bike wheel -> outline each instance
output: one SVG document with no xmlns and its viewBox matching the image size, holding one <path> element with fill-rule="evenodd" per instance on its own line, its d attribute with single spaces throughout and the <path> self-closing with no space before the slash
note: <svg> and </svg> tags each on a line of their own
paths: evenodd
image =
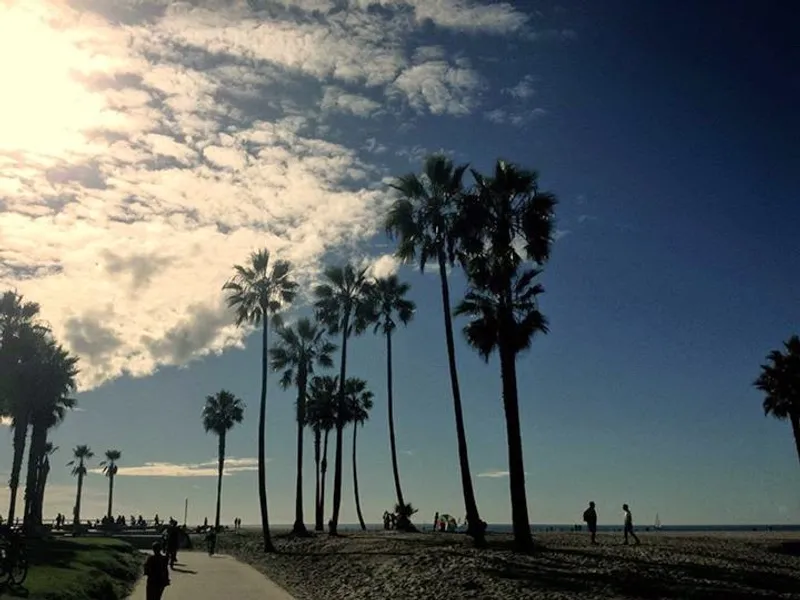
<svg viewBox="0 0 800 600">
<path fill-rule="evenodd" d="M 21 586 L 27 578 L 28 572 L 28 560 L 25 551 L 20 551 L 10 570 L 10 582 L 14 585 Z"/>
</svg>

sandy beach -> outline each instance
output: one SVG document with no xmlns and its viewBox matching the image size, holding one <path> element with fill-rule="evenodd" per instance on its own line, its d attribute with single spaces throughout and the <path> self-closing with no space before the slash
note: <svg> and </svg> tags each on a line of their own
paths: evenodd
<svg viewBox="0 0 800 600">
<path fill-rule="evenodd" d="M 301 540 L 284 534 L 275 539 L 281 554 L 266 557 L 260 551 L 258 534 L 248 532 L 221 536 L 219 549 L 255 566 L 294 595 L 297 600 L 407 600 L 494 599 L 579 600 L 662 598 L 709 600 L 742 600 L 747 598 L 800 599 L 800 536 L 795 533 L 752 533 L 689 535 L 641 534 L 641 546 L 623 546 L 619 535 L 605 534 L 598 537 L 600 545 L 591 547 L 585 535 L 556 533 L 537 534 L 538 552 L 529 556 L 516 555 L 509 550 L 510 535 L 490 535 L 490 549 L 479 551 L 472 548 L 464 536 L 447 534 L 403 534 L 395 532 L 354 533 L 336 539 L 321 535 Z"/>
</svg>

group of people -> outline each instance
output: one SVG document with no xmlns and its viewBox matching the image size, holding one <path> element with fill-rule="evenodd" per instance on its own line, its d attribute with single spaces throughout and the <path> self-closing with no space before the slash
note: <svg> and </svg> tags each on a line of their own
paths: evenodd
<svg viewBox="0 0 800 600">
<path fill-rule="evenodd" d="M 591 501 L 588 508 L 583 512 L 583 521 L 587 524 L 587 528 L 591 536 L 591 544 L 595 545 L 598 543 L 596 539 L 598 517 L 595 503 Z M 625 545 L 629 544 L 629 536 L 633 539 L 635 544 L 639 546 L 640 542 L 638 537 L 634 532 L 632 515 L 630 510 L 628 504 L 622 504 L 624 525 L 623 528 Z"/>
</svg>

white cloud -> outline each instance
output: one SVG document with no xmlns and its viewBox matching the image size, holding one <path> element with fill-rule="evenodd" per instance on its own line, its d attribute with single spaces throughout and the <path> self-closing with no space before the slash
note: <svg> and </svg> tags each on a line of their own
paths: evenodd
<svg viewBox="0 0 800 600">
<path fill-rule="evenodd" d="M 526 75 L 515 85 L 511 87 L 502 89 L 502 93 L 509 95 L 517 99 L 524 100 L 530 98 L 536 93 L 533 87 L 533 76 L 529 75 Z"/>
<path fill-rule="evenodd" d="M 370 116 L 381 108 L 380 104 L 364 96 L 348 93 L 341 89 L 335 86 L 325 86 L 324 93 L 320 105 L 321 109 L 325 111 L 334 111 L 350 113 L 357 116 L 366 117 Z"/>
<path fill-rule="evenodd" d="M 391 254 L 385 254 L 372 261 L 370 272 L 372 277 L 378 278 L 382 278 L 396 273 L 399 267 L 399 261 Z"/>
<path fill-rule="evenodd" d="M 5 426 L 9 427 L 11 426 L 13 421 L 11 417 L 7 417 L 3 416 L 5 417 L 0 417 L 0 426 Z"/>
<path fill-rule="evenodd" d="M 142 477 L 216 477 L 218 473 L 217 460 L 192 464 L 179 464 L 164 462 L 148 462 L 138 466 L 131 466 L 119 465 L 117 476 Z M 237 473 L 257 470 L 257 458 L 232 458 L 225 459 L 224 475 L 229 475 Z M 91 473 L 103 474 L 101 468 L 90 469 Z"/>
<path fill-rule="evenodd" d="M 517 127 L 523 126 L 537 119 L 544 117 L 547 113 L 546 109 L 539 108 L 520 110 L 512 110 L 501 108 L 497 108 L 484 113 L 484 117 L 491 122 L 498 124 L 508 123 Z"/>
<path fill-rule="evenodd" d="M 493 471 L 489 471 L 478 473 L 476 477 L 483 478 L 504 478 L 509 476 L 509 472 L 505 470 L 495 470 Z"/>
<path fill-rule="evenodd" d="M 453 65 L 441 60 L 432 60 L 413 65 L 402 71 L 393 84 L 392 94 L 400 93 L 405 96 L 410 106 L 419 113 L 429 112 L 435 115 L 447 114 L 459 116 L 469 114 L 478 104 L 478 94 L 483 86 L 480 75 L 470 67 Z"/>
</svg>

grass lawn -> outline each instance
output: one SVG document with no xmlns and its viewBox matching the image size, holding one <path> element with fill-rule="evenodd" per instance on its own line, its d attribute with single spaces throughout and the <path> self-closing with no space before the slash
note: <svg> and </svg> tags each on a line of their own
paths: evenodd
<svg viewBox="0 0 800 600">
<path fill-rule="evenodd" d="M 25 597 L 38 600 L 120 600 L 126 598 L 140 574 L 143 556 L 129 544 L 108 538 L 56 538 L 47 540 L 36 540 L 27 542 L 27 547 L 30 567 L 28 576 L 21 589 L 7 589 L 0 591 L 0 595 L 11 597 Z"/>
</svg>

